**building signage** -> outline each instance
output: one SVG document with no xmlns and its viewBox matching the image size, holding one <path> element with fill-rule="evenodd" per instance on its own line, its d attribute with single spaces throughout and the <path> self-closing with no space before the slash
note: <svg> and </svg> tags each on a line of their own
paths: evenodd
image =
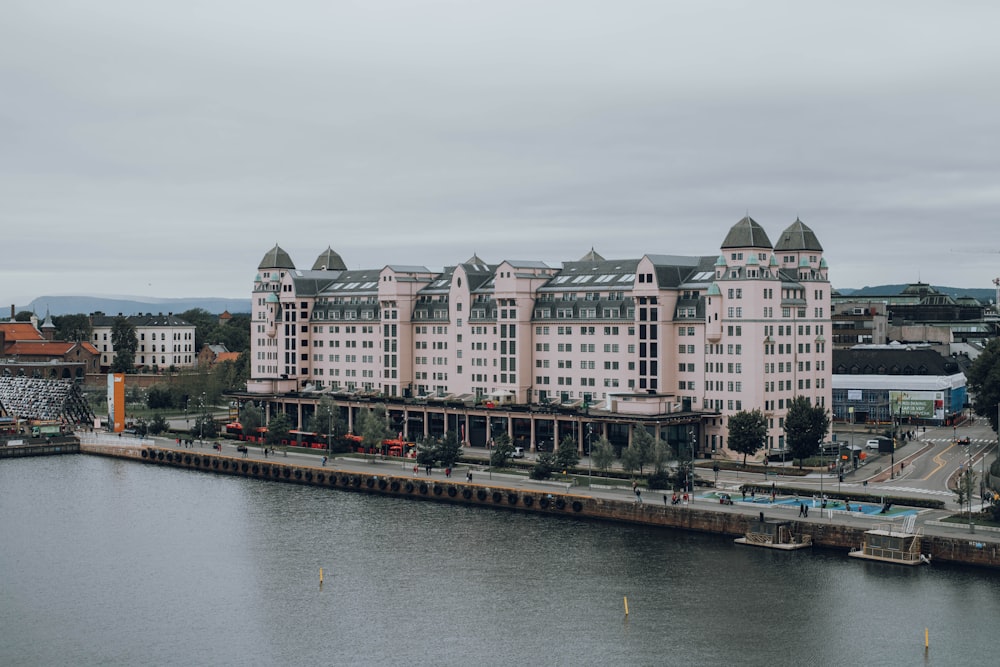
<svg viewBox="0 0 1000 667">
<path fill-rule="evenodd" d="M 925 419 L 944 419 L 944 392 L 936 391 L 889 391 L 890 413 L 895 417 L 911 417 Z"/>
</svg>

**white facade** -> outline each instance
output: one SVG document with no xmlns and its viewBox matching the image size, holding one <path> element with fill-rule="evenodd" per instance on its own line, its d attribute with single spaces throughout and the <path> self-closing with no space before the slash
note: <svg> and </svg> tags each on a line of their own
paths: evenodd
<svg viewBox="0 0 1000 667">
<path fill-rule="evenodd" d="M 197 354 L 195 347 L 195 326 L 171 314 L 126 316 L 126 318 L 136 330 L 137 346 L 135 356 L 135 366 L 150 368 L 155 366 L 161 369 L 174 368 L 192 368 L 196 366 Z M 91 341 L 101 354 L 101 367 L 110 367 L 115 357 L 115 351 L 112 344 L 112 331 L 116 317 L 102 316 L 92 316 L 92 332 Z"/>
<path fill-rule="evenodd" d="M 310 271 L 297 270 L 288 255 L 276 245 L 260 263 L 253 288 L 251 393 L 272 394 L 313 388 L 399 397 L 450 396 L 472 401 L 578 404 L 612 412 L 631 395 L 644 394 L 678 410 L 701 413 L 705 448 L 724 447 L 727 414 L 758 408 L 769 417 L 769 447 L 783 447 L 783 418 L 791 398 L 803 394 L 819 405 L 830 406 L 830 286 L 821 247 L 812 231 L 797 220 L 773 247 L 761 227 L 748 217 L 731 228 L 718 254 L 694 257 L 648 254 L 637 259 L 607 260 L 593 253 L 555 269 L 539 262 L 505 261 L 490 265 L 476 257 L 438 273 L 419 266 L 387 266 L 379 270 L 348 270 L 329 248 Z"/>
</svg>

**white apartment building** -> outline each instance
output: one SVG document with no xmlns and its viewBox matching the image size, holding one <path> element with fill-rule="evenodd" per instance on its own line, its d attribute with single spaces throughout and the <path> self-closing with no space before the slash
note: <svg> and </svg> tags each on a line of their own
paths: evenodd
<svg viewBox="0 0 1000 667">
<path fill-rule="evenodd" d="M 135 360 L 135 367 L 167 369 L 172 367 L 179 369 L 196 367 L 197 355 L 195 348 L 195 326 L 176 316 L 171 313 L 161 314 L 144 314 L 125 316 L 129 323 L 135 328 L 137 341 Z M 117 316 L 109 316 L 99 313 L 91 315 L 92 331 L 91 342 L 100 352 L 100 366 L 106 369 L 112 365 L 115 355 L 112 340 L 112 332 Z"/>
<path fill-rule="evenodd" d="M 727 232 L 717 253 L 698 257 L 650 254 L 631 259 L 608 260 L 593 252 L 555 268 L 541 262 L 505 260 L 492 265 L 477 257 L 438 272 L 422 266 L 387 265 L 380 269 L 350 270 L 330 247 L 307 270 L 299 270 L 282 248 L 274 246 L 260 262 L 253 286 L 250 394 L 277 395 L 303 390 L 375 395 L 397 400 L 442 397 L 494 404 L 583 406 L 589 415 L 613 415 L 648 399 L 653 411 L 694 413 L 698 416 L 700 448 L 714 452 L 724 450 L 727 415 L 759 407 L 769 419 L 768 449 L 783 447 L 783 419 L 791 398 L 803 394 L 819 405 L 830 407 L 831 347 L 829 343 L 831 290 L 823 250 L 812 230 L 798 220 L 782 232 L 774 246 L 759 223 L 746 216 Z"/>
</svg>

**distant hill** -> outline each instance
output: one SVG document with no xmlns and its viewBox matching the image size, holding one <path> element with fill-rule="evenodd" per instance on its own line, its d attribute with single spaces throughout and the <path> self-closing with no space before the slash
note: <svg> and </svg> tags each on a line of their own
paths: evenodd
<svg viewBox="0 0 1000 667">
<path fill-rule="evenodd" d="M 98 311 L 112 316 L 120 314 L 129 315 L 148 313 L 156 314 L 177 313 L 200 308 L 212 314 L 219 314 L 226 311 L 232 314 L 251 312 L 251 299 L 197 298 L 149 299 L 138 297 L 45 296 L 40 296 L 26 305 L 15 306 L 15 312 L 32 311 L 42 318 L 48 313 L 55 316 L 70 314 L 90 314 Z M 3 312 L 4 317 L 9 315 Z"/>
<path fill-rule="evenodd" d="M 860 288 L 837 288 L 838 293 L 845 296 L 872 297 L 892 295 L 898 295 L 909 285 L 905 284 L 889 284 L 891 285 L 867 286 Z M 938 292 L 956 297 L 973 297 L 985 304 L 993 302 L 997 296 L 994 289 L 974 288 L 965 288 L 938 286 L 931 286 Z"/>
</svg>

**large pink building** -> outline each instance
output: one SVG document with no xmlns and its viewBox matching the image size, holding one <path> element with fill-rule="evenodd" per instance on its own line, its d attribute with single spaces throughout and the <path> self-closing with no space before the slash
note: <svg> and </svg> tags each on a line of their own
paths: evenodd
<svg viewBox="0 0 1000 667">
<path fill-rule="evenodd" d="M 648 422 L 680 413 L 695 417 L 699 451 L 719 453 L 725 448 L 727 415 L 759 407 L 769 418 L 768 448 L 783 448 L 783 417 L 793 396 L 806 395 L 816 404 L 830 407 L 830 285 L 820 243 L 811 229 L 797 219 L 773 245 L 760 224 L 746 216 L 727 231 L 718 253 L 703 256 L 647 255 L 633 259 L 607 260 L 595 252 L 553 268 L 541 262 L 506 260 L 492 265 L 477 257 L 438 272 L 419 266 L 388 265 L 380 269 L 348 270 L 339 255 L 328 247 L 308 270 L 297 270 L 289 255 L 277 245 L 264 255 L 253 284 L 251 394 L 277 396 L 290 393 L 375 394 L 400 402 L 443 399 L 492 408 L 555 404 L 583 409 L 589 423 L 635 418 Z"/>
</svg>

